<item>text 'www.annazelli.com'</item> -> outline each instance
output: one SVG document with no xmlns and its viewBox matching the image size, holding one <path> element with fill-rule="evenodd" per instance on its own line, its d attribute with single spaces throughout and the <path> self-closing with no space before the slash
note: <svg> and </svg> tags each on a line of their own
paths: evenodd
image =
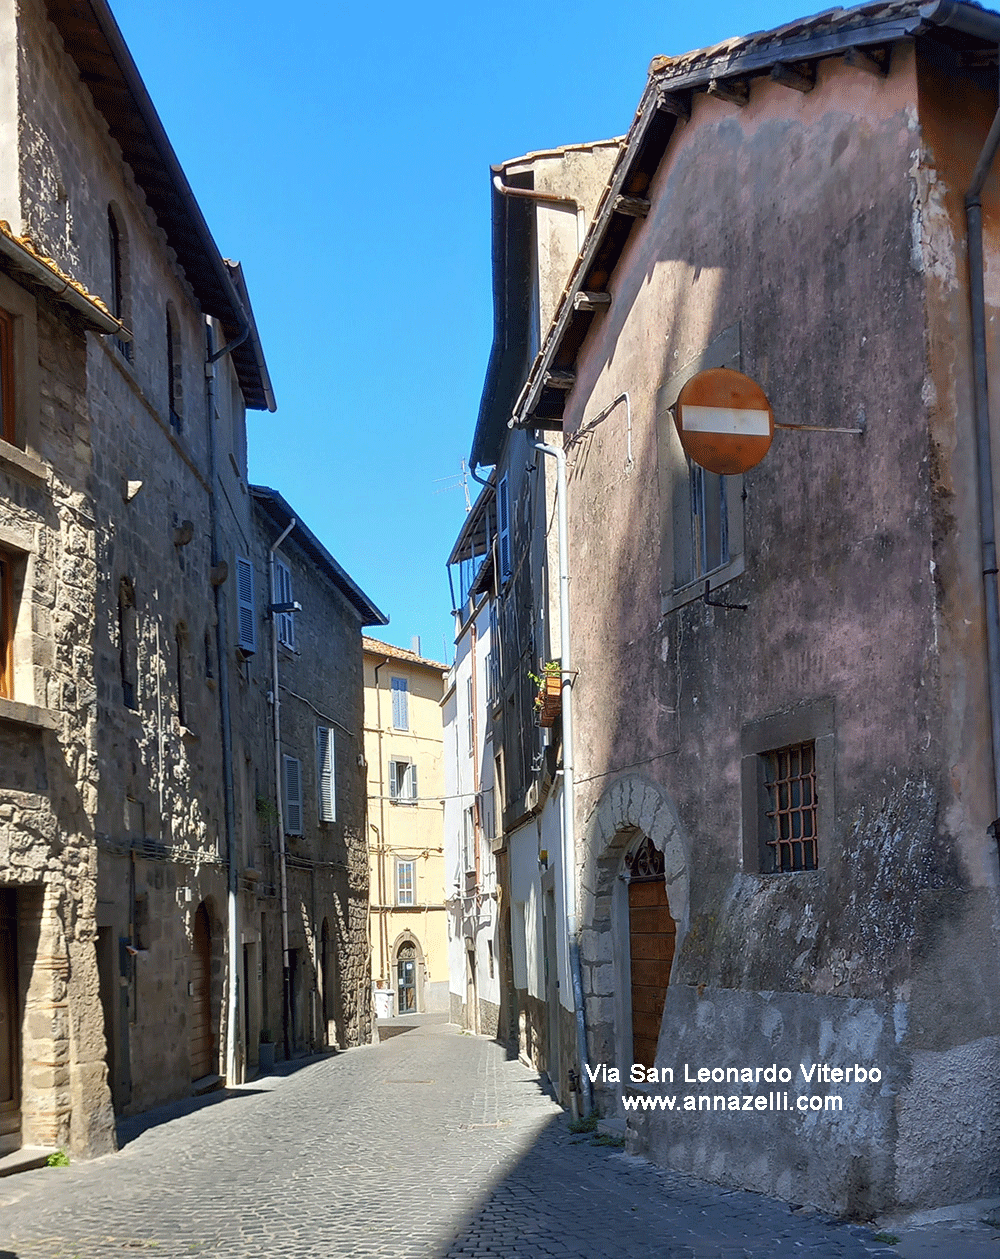
<svg viewBox="0 0 1000 1259">
<path fill-rule="evenodd" d="M 684 1112 L 707 1111 L 786 1111 L 791 1113 L 836 1112 L 843 1110 L 843 1098 L 838 1095 L 801 1094 L 790 1097 L 787 1092 L 779 1091 L 765 1094 L 737 1095 L 674 1095 L 635 1093 L 621 1095 L 625 1111 L 675 1111 Z"/>
</svg>

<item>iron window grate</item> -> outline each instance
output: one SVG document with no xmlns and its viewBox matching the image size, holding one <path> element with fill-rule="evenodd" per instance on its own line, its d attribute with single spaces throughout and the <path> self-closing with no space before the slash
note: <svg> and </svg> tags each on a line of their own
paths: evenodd
<svg viewBox="0 0 1000 1259">
<path fill-rule="evenodd" d="M 766 813 L 771 822 L 771 837 L 765 842 L 772 852 L 772 872 L 793 872 L 817 869 L 817 802 L 815 742 L 809 741 L 765 753 L 766 771 L 766 785 L 770 807 Z"/>
</svg>

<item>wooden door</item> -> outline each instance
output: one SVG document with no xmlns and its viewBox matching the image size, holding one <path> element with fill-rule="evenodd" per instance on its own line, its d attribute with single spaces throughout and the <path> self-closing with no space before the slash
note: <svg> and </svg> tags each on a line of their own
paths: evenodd
<svg viewBox="0 0 1000 1259">
<path fill-rule="evenodd" d="M 195 913 L 193 945 L 191 963 L 190 1014 L 190 1058 L 191 1080 L 197 1080 L 215 1072 L 214 1041 L 211 1014 L 211 931 L 207 907 L 202 903 Z"/>
<path fill-rule="evenodd" d="M 676 928 L 670 912 L 663 872 L 663 857 L 647 839 L 630 860 L 631 876 L 628 886 L 633 1050 L 632 1061 L 650 1067 L 654 1065 L 657 1045 L 674 952 Z"/>
<path fill-rule="evenodd" d="M 21 1147 L 20 1069 L 17 964 L 16 951 L 16 893 L 7 889 L 0 891 L 0 1157 Z"/>
</svg>

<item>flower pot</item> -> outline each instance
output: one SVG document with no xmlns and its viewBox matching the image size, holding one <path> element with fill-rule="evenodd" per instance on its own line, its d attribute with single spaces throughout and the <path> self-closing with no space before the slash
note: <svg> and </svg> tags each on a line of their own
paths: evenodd
<svg viewBox="0 0 1000 1259">
<path fill-rule="evenodd" d="M 562 691 L 562 677 L 557 674 L 547 674 L 543 680 L 543 684 L 539 691 L 538 724 L 543 727 L 551 727 L 561 713 Z"/>
</svg>

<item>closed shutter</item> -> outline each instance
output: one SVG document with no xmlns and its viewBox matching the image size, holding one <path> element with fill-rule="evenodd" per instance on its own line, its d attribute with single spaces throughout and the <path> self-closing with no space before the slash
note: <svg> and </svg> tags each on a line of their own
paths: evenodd
<svg viewBox="0 0 1000 1259">
<path fill-rule="evenodd" d="M 249 560 L 237 556 L 238 637 L 238 647 L 248 655 L 256 651 L 256 623 L 254 603 L 254 573 L 252 565 Z"/>
<path fill-rule="evenodd" d="M 285 830 L 287 834 L 302 835 L 302 786 L 301 763 L 296 757 L 284 756 L 285 780 Z"/>
<path fill-rule="evenodd" d="M 497 487 L 497 504 L 498 540 L 501 582 L 505 582 L 511 574 L 511 556 L 508 482 L 505 474 L 500 480 Z"/>
<path fill-rule="evenodd" d="M 394 799 L 398 798 L 399 792 L 399 786 L 397 774 L 397 762 L 389 761 L 389 790 L 390 798 Z"/>
<path fill-rule="evenodd" d="M 415 764 L 411 764 L 408 768 L 408 785 L 409 789 L 407 794 L 410 799 L 416 800 L 418 795 L 417 780 L 417 768 Z"/>
<path fill-rule="evenodd" d="M 319 817 L 321 821 L 332 822 L 336 820 L 334 755 L 335 751 L 334 732 L 331 728 L 317 727 L 317 749 L 319 796 Z"/>
<path fill-rule="evenodd" d="M 391 679 L 392 699 L 392 717 L 394 729 L 408 730 L 408 684 L 407 679 L 394 677 Z"/>
<path fill-rule="evenodd" d="M 290 569 L 284 562 L 275 559 L 273 600 L 277 604 L 293 603 L 291 575 Z M 282 612 L 276 614 L 279 642 L 291 648 L 295 647 L 294 612 Z"/>
</svg>

